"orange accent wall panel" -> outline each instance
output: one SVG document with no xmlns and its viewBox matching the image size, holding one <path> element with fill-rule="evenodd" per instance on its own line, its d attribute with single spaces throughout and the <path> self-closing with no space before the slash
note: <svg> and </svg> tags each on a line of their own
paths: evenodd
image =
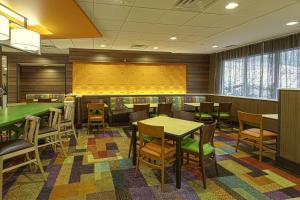
<svg viewBox="0 0 300 200">
<path fill-rule="evenodd" d="M 186 94 L 186 65 L 182 64 L 116 64 L 94 63 L 77 63 L 73 63 L 73 93 L 76 94 Z"/>
</svg>

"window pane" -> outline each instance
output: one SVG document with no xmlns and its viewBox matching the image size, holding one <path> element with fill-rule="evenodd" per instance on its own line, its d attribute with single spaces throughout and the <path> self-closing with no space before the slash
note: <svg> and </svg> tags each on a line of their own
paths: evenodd
<svg viewBox="0 0 300 200">
<path fill-rule="evenodd" d="M 300 57 L 299 54 L 300 50 L 298 49 L 294 49 L 292 50 L 284 51 L 280 53 L 279 70 L 279 87 L 284 88 L 295 88 L 300 87 L 299 80 L 300 79 L 299 72 L 299 61 Z"/>
</svg>

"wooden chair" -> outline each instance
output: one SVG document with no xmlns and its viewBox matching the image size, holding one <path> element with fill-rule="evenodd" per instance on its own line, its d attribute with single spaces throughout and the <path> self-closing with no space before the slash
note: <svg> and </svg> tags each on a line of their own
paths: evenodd
<svg viewBox="0 0 300 200">
<path fill-rule="evenodd" d="M 231 119 L 231 111 L 232 103 L 230 102 L 223 102 L 219 103 L 219 106 L 218 111 L 213 113 L 213 116 L 217 119 L 218 125 L 219 128 L 221 125 L 221 123 L 226 124 L 230 124 L 231 126 L 231 122 L 232 124 L 230 117 Z"/>
<path fill-rule="evenodd" d="M 0 145 L 0 200 L 2 200 L 3 177 L 3 173 L 7 172 L 14 169 L 27 165 L 31 165 L 33 163 L 38 166 L 45 181 L 47 180 L 46 176 L 43 169 L 40 159 L 37 144 L 38 146 L 38 139 L 40 119 L 39 117 L 28 116 L 24 119 L 26 119 L 24 131 L 24 139 L 19 139 L 11 141 L 1 142 Z M 21 156 L 25 154 L 26 160 L 19 164 L 6 168 L 5 169 L 3 165 L 4 161 L 16 157 Z M 34 152 L 35 157 L 33 158 L 30 157 L 29 154 Z"/>
<path fill-rule="evenodd" d="M 158 106 L 157 113 L 152 114 L 151 117 L 164 116 L 171 116 L 172 114 L 172 103 L 162 103 L 158 104 Z"/>
<path fill-rule="evenodd" d="M 142 111 L 147 111 L 149 117 L 149 114 L 150 104 L 134 104 L 133 108 L 133 112 Z"/>
<path fill-rule="evenodd" d="M 176 148 L 175 146 L 167 143 L 165 143 L 164 127 L 160 126 L 154 126 L 148 125 L 138 122 L 138 130 L 140 135 L 139 140 L 140 138 L 140 145 L 138 151 L 138 157 L 136 169 L 138 173 L 140 164 L 142 163 L 152 168 L 161 170 L 161 191 L 164 192 L 164 181 L 165 167 L 165 163 L 174 163 L 175 160 Z M 146 143 L 145 144 L 144 137 L 146 135 L 156 138 L 150 142 Z"/>
<path fill-rule="evenodd" d="M 149 117 L 149 115 L 147 111 L 146 110 L 140 111 L 130 113 L 129 117 L 131 125 L 134 122 L 136 122 L 146 119 L 150 118 Z M 131 153 L 132 149 L 133 139 L 131 136 L 131 139 L 129 149 L 128 158 L 130 158 Z M 144 140 L 145 142 L 149 142 L 153 139 L 151 137 L 147 136 L 145 136 Z M 139 140 L 139 132 L 136 133 L 137 140 L 138 140 Z M 137 144 L 139 144 L 139 142 L 137 141 Z"/>
<path fill-rule="evenodd" d="M 39 144 L 38 147 L 39 148 L 51 145 L 56 152 L 56 150 L 57 145 L 60 145 L 62 153 L 66 158 L 66 153 L 65 153 L 63 144 L 62 137 L 60 130 L 60 126 L 62 110 L 61 109 L 51 108 L 49 110 L 49 115 L 48 126 L 41 128 L 40 127 L 38 138 L 40 140 L 44 140 L 44 142 L 43 144 Z"/>
<path fill-rule="evenodd" d="M 214 108 L 214 103 L 212 102 L 202 102 L 200 105 L 199 111 L 200 112 L 195 114 L 196 118 L 197 118 L 202 122 L 213 122 L 213 116 L 212 116 Z"/>
<path fill-rule="evenodd" d="M 89 103 L 87 104 L 88 116 L 88 132 L 89 134 L 90 126 L 93 125 L 101 125 L 102 123 L 103 129 L 104 131 L 105 127 L 105 118 L 104 103 Z"/>
<path fill-rule="evenodd" d="M 74 104 L 66 104 L 64 107 L 64 116 L 60 123 L 60 130 L 62 135 L 65 134 L 72 134 L 77 142 L 78 142 L 78 137 L 77 139 L 76 131 L 74 123 L 74 117 L 75 111 Z"/>
<path fill-rule="evenodd" d="M 238 150 L 239 144 L 241 140 L 245 142 L 246 143 L 251 144 L 255 147 L 259 147 L 259 160 L 261 163 L 262 159 L 262 155 L 265 148 L 265 152 L 270 152 L 275 153 L 276 151 L 265 146 L 264 147 L 264 142 L 272 140 L 278 141 L 277 140 L 278 135 L 276 133 L 269 131 L 263 129 L 263 118 L 261 114 L 255 114 L 238 111 L 239 128 L 239 132 L 237 140 L 236 151 Z M 260 128 L 253 128 L 245 129 L 245 124 L 249 124 L 252 126 L 257 126 Z"/>
<path fill-rule="evenodd" d="M 187 157 L 186 158 L 188 164 L 189 158 L 189 154 L 192 154 L 199 158 L 199 166 L 201 166 L 201 169 L 203 184 L 204 189 L 206 189 L 206 177 L 205 168 L 207 164 L 206 160 L 213 160 L 213 162 L 215 166 L 216 174 L 218 175 L 217 161 L 216 160 L 215 149 L 213 140 L 217 122 L 215 122 L 207 125 L 203 125 L 200 130 L 200 138 L 199 140 L 191 138 L 187 138 L 182 141 L 181 149 L 183 153 L 187 153 Z"/>
<path fill-rule="evenodd" d="M 194 113 L 190 112 L 182 111 L 177 111 L 173 113 L 173 117 L 179 119 L 181 119 L 191 121 L 195 121 L 195 117 Z"/>
</svg>

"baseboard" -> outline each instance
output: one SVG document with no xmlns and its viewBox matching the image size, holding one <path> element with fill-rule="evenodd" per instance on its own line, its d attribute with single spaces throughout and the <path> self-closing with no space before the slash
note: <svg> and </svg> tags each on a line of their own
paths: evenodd
<svg viewBox="0 0 300 200">
<path fill-rule="evenodd" d="M 275 164 L 281 168 L 282 168 L 300 177 L 300 164 L 289 160 L 279 156 L 276 156 L 276 160 Z"/>
</svg>

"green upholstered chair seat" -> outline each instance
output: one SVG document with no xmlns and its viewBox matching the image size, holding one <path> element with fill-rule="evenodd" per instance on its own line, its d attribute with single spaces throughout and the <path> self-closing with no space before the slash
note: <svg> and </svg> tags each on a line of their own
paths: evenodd
<svg viewBox="0 0 300 200">
<path fill-rule="evenodd" d="M 230 114 L 226 112 L 220 112 L 220 118 L 222 119 L 226 119 L 230 118 Z M 218 112 L 214 112 L 213 115 L 213 116 L 218 117 Z"/>
<path fill-rule="evenodd" d="M 195 116 L 200 119 L 200 118 L 205 120 L 206 119 L 212 119 L 213 117 L 213 116 L 207 113 L 196 113 Z"/>
<path fill-rule="evenodd" d="M 182 141 L 181 148 L 184 150 L 198 154 L 199 154 L 199 141 L 195 139 L 191 138 L 187 138 Z M 209 144 L 204 144 L 203 147 L 203 154 L 206 155 L 213 153 L 214 149 L 214 147 Z"/>
<path fill-rule="evenodd" d="M 144 142 L 148 142 L 147 143 L 153 140 L 153 137 L 152 137 L 148 135 L 144 135 Z M 136 132 L 137 140 L 139 140 L 139 132 Z"/>
<path fill-rule="evenodd" d="M 95 109 L 90 109 L 89 112 L 90 115 L 102 115 L 105 113 L 103 112 L 105 111 L 96 109 L 94 110 Z"/>
<path fill-rule="evenodd" d="M 166 114 L 160 114 L 154 113 L 150 115 L 150 117 L 154 117 L 163 116 L 168 117 L 168 115 Z"/>
</svg>

